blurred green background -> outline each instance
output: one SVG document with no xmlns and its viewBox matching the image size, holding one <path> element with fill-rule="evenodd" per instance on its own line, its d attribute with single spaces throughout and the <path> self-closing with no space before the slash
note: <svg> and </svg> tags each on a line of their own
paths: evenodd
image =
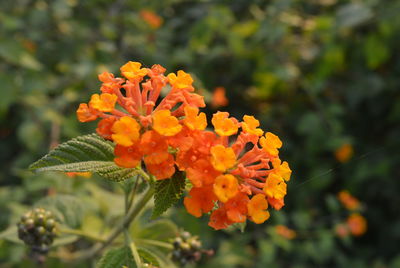
<svg viewBox="0 0 400 268">
<path fill-rule="evenodd" d="M 0 2 L 0 218 L 0 232 L 16 222 L 17 217 L 45 195 L 55 192 L 87 197 L 87 188 L 106 183 L 100 179 L 70 179 L 63 175 L 34 175 L 26 171 L 28 165 L 46 153 L 55 144 L 95 130 L 95 124 L 80 124 L 74 115 L 79 103 L 88 101 L 90 95 L 97 92 L 100 85 L 96 75 L 105 70 L 119 74 L 119 67 L 129 60 L 142 62 L 146 67 L 161 63 L 170 73 L 182 69 L 192 74 L 196 85 L 210 105 L 215 87 L 225 87 L 229 105 L 222 107 L 208 105 L 207 114 L 224 109 L 240 119 L 244 114 L 254 115 L 260 120 L 263 129 L 277 134 L 284 142 L 280 157 L 289 162 L 293 172 L 283 210 L 271 213 L 271 219 L 262 225 L 248 224 L 244 234 L 238 230 L 214 231 L 208 227 L 206 219 L 199 220 L 187 214 L 181 204 L 168 213 L 179 226 L 199 235 L 206 246 L 216 251 L 216 256 L 198 265 L 205 267 L 400 267 L 400 49 L 400 0 L 366 0 L 284 0 L 266 1 L 256 0 L 194 1 L 172 0 L 159 1 L 103 0 L 15 0 Z M 335 195 L 346 188 L 363 203 L 361 214 L 367 219 L 368 229 L 364 236 L 339 238 L 335 232 L 335 225 L 344 221 L 349 213 L 339 203 Z M 0 240 L 0 267 L 31 267 L 24 246 Z M 279 223 L 296 231 L 297 237 L 291 240 L 276 234 L 275 227 Z M 70 267 L 55 258 L 49 262 L 48 267 Z M 89 200 L 85 207 L 101 206 Z M 348 153 L 339 150 L 344 146 L 350 149 Z M 117 208 L 117 204 L 111 204 L 110 212 Z"/>
</svg>

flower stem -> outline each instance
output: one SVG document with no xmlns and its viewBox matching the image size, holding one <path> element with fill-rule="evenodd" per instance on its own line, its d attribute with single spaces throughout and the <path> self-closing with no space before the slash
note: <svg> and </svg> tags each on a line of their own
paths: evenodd
<svg viewBox="0 0 400 268">
<path fill-rule="evenodd" d="M 145 193 L 141 197 L 135 205 L 130 207 L 122 221 L 111 233 L 105 241 L 96 244 L 91 248 L 73 257 L 74 260 L 79 260 L 84 259 L 91 258 L 95 256 L 112 243 L 125 229 L 135 218 L 141 211 L 153 196 L 155 191 L 154 187 L 150 184 Z"/>
</svg>

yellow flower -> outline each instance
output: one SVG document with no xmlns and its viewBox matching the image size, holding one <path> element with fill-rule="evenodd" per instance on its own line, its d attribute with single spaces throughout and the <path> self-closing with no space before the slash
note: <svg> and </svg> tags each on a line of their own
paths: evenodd
<svg viewBox="0 0 400 268">
<path fill-rule="evenodd" d="M 244 132 L 252 134 L 259 136 L 262 136 L 264 132 L 263 131 L 262 129 L 258 128 L 256 128 L 260 125 L 259 121 L 252 116 L 245 115 L 243 118 L 244 122 L 241 123 L 242 128 Z"/>
<path fill-rule="evenodd" d="M 130 117 L 126 116 L 124 116 L 114 123 L 111 129 L 114 134 L 112 134 L 112 138 L 116 143 L 126 147 L 133 145 L 135 141 L 139 139 L 140 135 L 139 130 L 140 132 L 140 126 L 138 122 L 134 119 Z"/>
<path fill-rule="evenodd" d="M 282 177 L 285 181 L 289 181 L 291 176 L 292 171 L 289 166 L 289 164 L 285 161 L 282 163 L 280 159 L 278 158 L 274 159 L 273 158 L 272 162 L 274 169 L 273 173 L 274 173 Z"/>
<path fill-rule="evenodd" d="M 286 195 L 287 191 L 287 186 L 282 177 L 279 176 L 273 173 L 272 173 L 267 177 L 265 185 L 263 189 L 267 196 L 273 198 L 277 199 L 281 199 Z"/>
<path fill-rule="evenodd" d="M 279 152 L 278 153 L 278 149 L 282 147 L 282 142 L 279 138 L 279 137 L 274 134 L 270 132 L 267 132 L 264 136 L 260 138 L 260 144 L 264 150 L 268 153 L 273 156 L 277 156 Z"/>
<path fill-rule="evenodd" d="M 90 108 L 92 108 L 102 112 L 112 112 L 114 109 L 116 102 L 118 98 L 117 95 L 113 94 L 105 93 L 100 94 L 102 95 L 97 94 L 93 94 L 89 103 Z"/>
<path fill-rule="evenodd" d="M 120 68 L 121 73 L 128 79 L 130 80 L 134 80 L 141 79 L 147 74 L 148 70 L 145 68 L 141 68 L 141 64 L 142 63 L 129 61 L 129 62 L 124 65 Z"/>
<path fill-rule="evenodd" d="M 173 88 L 182 89 L 191 88 L 192 86 L 193 80 L 190 74 L 187 73 L 181 70 L 179 70 L 176 75 L 173 73 L 168 74 L 168 76 L 169 82 Z"/>
<path fill-rule="evenodd" d="M 253 196 L 251 200 L 247 203 L 248 214 L 251 218 L 254 223 L 260 224 L 264 222 L 270 217 L 270 213 L 266 210 L 268 207 L 268 203 L 263 194 L 258 194 L 254 196 Z"/>
<path fill-rule="evenodd" d="M 184 109 L 185 115 L 184 124 L 191 130 L 204 130 L 207 126 L 207 121 L 205 113 L 202 113 L 198 114 L 199 110 L 198 108 L 190 106 L 186 106 Z"/>
<path fill-rule="evenodd" d="M 211 148 L 211 162 L 213 166 L 216 170 L 224 172 L 225 171 L 230 168 L 231 168 L 235 165 L 236 161 L 236 156 L 232 148 L 226 148 L 222 145 L 216 145 Z"/>
<path fill-rule="evenodd" d="M 164 136 L 173 136 L 180 132 L 182 128 L 182 125 L 180 125 L 178 119 L 174 116 L 172 116 L 170 110 L 162 110 L 155 112 L 153 115 L 153 129 L 157 131 L 160 134 Z"/>
<path fill-rule="evenodd" d="M 212 122 L 213 125 L 217 134 L 221 136 L 230 136 L 236 134 L 238 130 L 238 122 L 231 118 L 227 118 L 229 117 L 229 113 L 225 112 L 218 112 L 213 115 Z"/>
<path fill-rule="evenodd" d="M 225 174 L 227 175 L 221 175 L 216 178 L 214 183 L 213 188 L 215 194 L 221 202 L 226 202 L 231 198 L 235 196 L 239 191 L 239 186 L 237 180 L 234 176 L 230 174 Z"/>
</svg>

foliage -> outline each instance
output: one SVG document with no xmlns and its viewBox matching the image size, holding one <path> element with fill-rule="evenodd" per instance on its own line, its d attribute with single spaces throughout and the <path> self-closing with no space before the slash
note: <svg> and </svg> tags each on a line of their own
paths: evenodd
<svg viewBox="0 0 400 268">
<path fill-rule="evenodd" d="M 156 193 L 154 197 L 155 199 L 155 206 L 152 214 L 152 218 L 156 218 L 166 211 L 170 207 L 175 204 L 179 200 L 180 200 L 183 194 L 185 187 L 185 178 L 183 172 L 177 172 L 171 179 L 158 181 L 156 183 Z"/>
</svg>

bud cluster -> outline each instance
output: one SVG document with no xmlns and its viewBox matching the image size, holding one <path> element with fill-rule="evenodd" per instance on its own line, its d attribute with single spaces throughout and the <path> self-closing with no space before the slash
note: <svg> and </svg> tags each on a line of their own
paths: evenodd
<svg viewBox="0 0 400 268">
<path fill-rule="evenodd" d="M 53 214 L 49 211 L 42 208 L 36 208 L 24 214 L 21 218 L 17 225 L 18 229 L 18 235 L 19 239 L 23 240 L 25 244 L 29 246 L 34 250 L 47 251 L 47 246 L 51 245 L 56 235 L 56 221 Z"/>
<path fill-rule="evenodd" d="M 199 236 L 192 236 L 189 232 L 183 231 L 174 239 L 173 244 L 174 249 L 172 253 L 172 259 L 176 262 L 180 263 L 182 266 L 190 263 L 199 262 L 204 254 L 210 256 L 214 254 L 213 250 L 208 250 L 202 249 L 202 244 L 198 237 Z"/>
</svg>

